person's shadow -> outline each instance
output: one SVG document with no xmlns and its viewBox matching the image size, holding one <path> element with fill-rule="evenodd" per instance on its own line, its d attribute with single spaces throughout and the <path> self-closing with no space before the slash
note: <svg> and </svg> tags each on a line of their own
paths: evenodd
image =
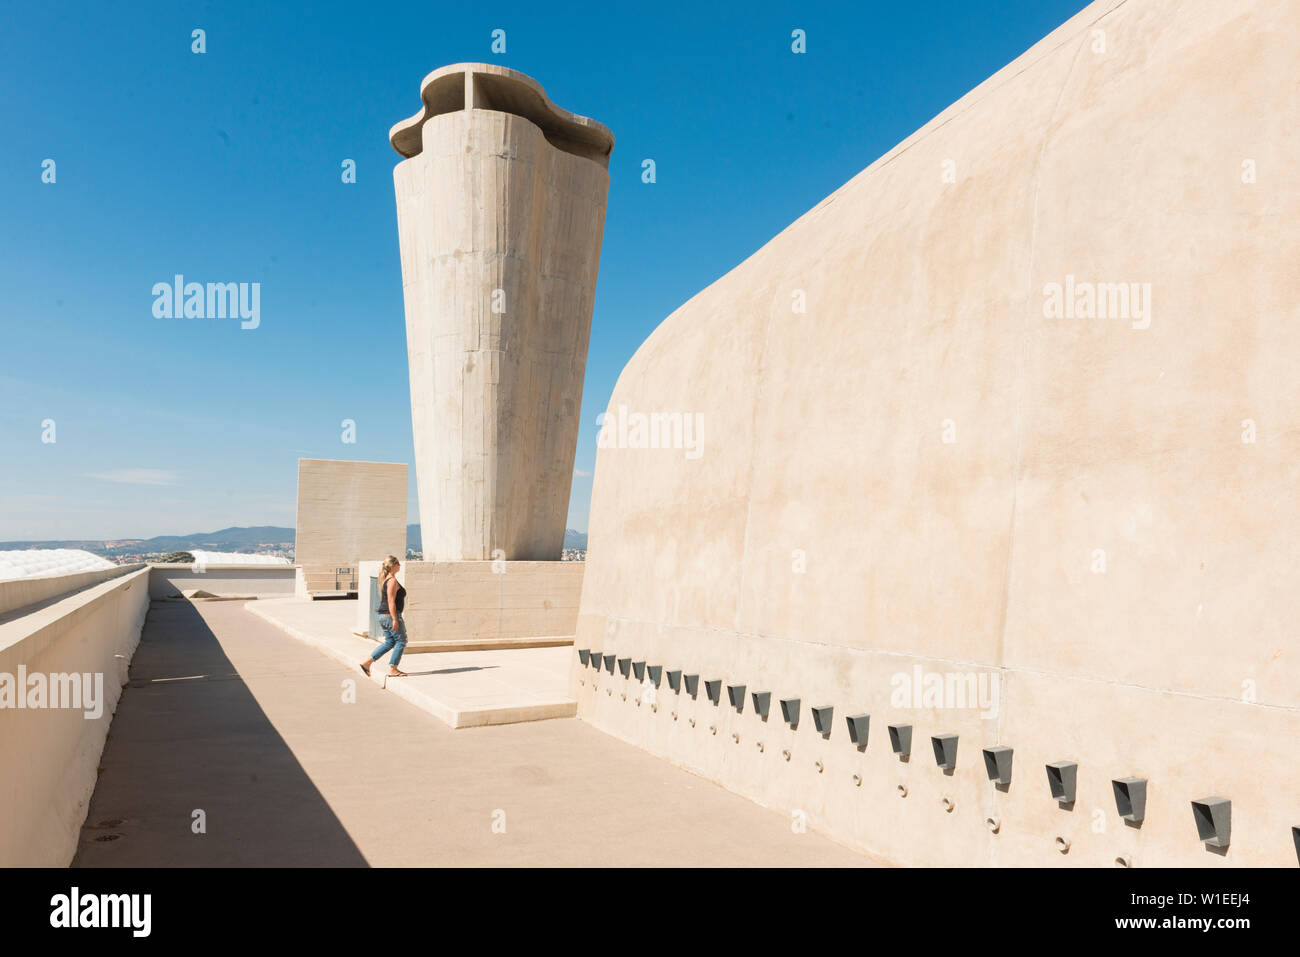
<svg viewBox="0 0 1300 957">
<path fill-rule="evenodd" d="M 452 668 L 416 672 L 412 671 L 406 673 L 406 676 L 444 675 L 469 672 L 499 668 L 501 666 L 466 666 L 468 667 Z"/>
</svg>

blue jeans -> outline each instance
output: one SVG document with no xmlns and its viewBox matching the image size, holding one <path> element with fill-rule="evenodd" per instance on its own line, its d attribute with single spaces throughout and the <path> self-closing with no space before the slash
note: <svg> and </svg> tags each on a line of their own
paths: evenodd
<svg viewBox="0 0 1300 957">
<path fill-rule="evenodd" d="M 377 661 L 392 648 L 394 650 L 389 664 L 396 669 L 403 654 L 407 641 L 405 625 L 402 619 L 398 618 L 396 632 L 393 627 L 393 619 L 389 616 L 385 615 L 380 617 L 380 622 L 384 635 L 384 640 L 372 654 L 371 659 Z"/>
</svg>

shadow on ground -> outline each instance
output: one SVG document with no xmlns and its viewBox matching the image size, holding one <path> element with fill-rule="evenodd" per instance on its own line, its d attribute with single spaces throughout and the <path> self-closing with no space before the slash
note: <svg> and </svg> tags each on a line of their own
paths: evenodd
<svg viewBox="0 0 1300 957">
<path fill-rule="evenodd" d="M 102 758 L 100 771 L 73 866 L 367 866 L 367 862 L 279 733 L 275 730 L 197 609 L 190 602 L 154 602 L 151 606 Z M 204 812 L 207 833 L 194 833 L 195 811 Z"/>
</svg>

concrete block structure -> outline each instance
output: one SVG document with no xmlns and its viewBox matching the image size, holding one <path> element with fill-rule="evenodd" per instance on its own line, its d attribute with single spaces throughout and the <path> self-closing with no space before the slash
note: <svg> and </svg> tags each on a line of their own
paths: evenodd
<svg viewBox="0 0 1300 957">
<path fill-rule="evenodd" d="M 404 559 L 406 548 L 407 465 L 403 464 L 314 459 L 299 459 L 295 560 L 299 570 L 297 593 L 307 594 L 356 591 L 356 567 L 361 560 L 381 560 L 390 553 Z"/>
<path fill-rule="evenodd" d="M 379 639 L 382 633 L 378 621 L 379 616 L 378 607 L 380 599 L 379 577 L 383 561 L 376 560 L 364 560 L 359 562 L 357 567 L 358 601 L 354 622 L 354 634 L 365 635 Z M 400 585 L 405 585 L 405 562 L 397 577 Z"/>
<path fill-rule="evenodd" d="M 570 644 L 575 633 L 584 567 L 582 562 L 406 562 L 397 575 L 400 584 L 408 590 L 404 614 L 411 651 L 451 651 L 484 648 L 520 648 Z M 380 637 L 377 608 L 380 599 L 378 587 L 379 562 L 358 563 L 358 606 L 354 620 L 354 633 Z"/>
<path fill-rule="evenodd" d="M 775 809 L 804 811 L 809 826 L 896 863 L 916 865 L 1293 865 L 1299 771 L 1288 746 L 1300 733 L 1300 658 L 1294 653 L 1300 532 L 1295 436 L 1300 433 L 1300 228 L 1300 193 L 1291 169 L 1300 150 L 1295 55 L 1300 5 L 1280 0 L 1101 0 L 1086 9 L 940 114 L 667 318 L 624 368 L 608 408 L 699 415 L 704 439 L 695 458 L 671 448 L 600 448 L 595 469 L 588 556 L 576 645 L 837 708 L 913 734 L 911 761 L 894 753 L 883 735 L 858 752 L 841 723 L 827 736 L 659 689 L 673 707 L 641 708 L 582 684 L 575 652 L 573 684 L 581 719 Z M 1014 747 L 1018 774 L 1001 787 L 974 756 L 944 773 L 920 745 L 937 734 L 960 735 L 963 755 Z M 1232 802 L 1230 845 L 1203 845 L 1188 807 L 1208 794 Z M 1149 781 L 1140 827 L 1117 812 L 1112 779 Z M 1052 798 L 1042 767 L 1077 763 L 1077 792 L 1068 806 Z"/>
<path fill-rule="evenodd" d="M 415 647 L 459 647 L 489 644 L 499 647 L 517 647 L 571 642 L 575 633 L 583 574 L 583 562 L 412 562 L 406 567 L 404 583 L 409 595 L 404 617 Z"/>
<path fill-rule="evenodd" d="M 392 129 L 389 142 L 404 159 L 394 169 L 410 372 L 413 425 L 423 550 L 427 561 L 552 561 L 560 558 L 569 501 L 585 366 L 609 180 L 607 168 L 614 137 L 601 124 L 555 107 L 534 79 L 490 64 L 456 64 L 433 71 L 421 84 L 422 109 Z"/>
<path fill-rule="evenodd" d="M 152 563 L 148 584 L 150 599 L 175 598 L 197 591 L 216 596 L 272 597 L 294 595 L 297 587 L 298 572 L 290 565 L 222 563 L 201 565 L 196 563 Z"/>
</svg>

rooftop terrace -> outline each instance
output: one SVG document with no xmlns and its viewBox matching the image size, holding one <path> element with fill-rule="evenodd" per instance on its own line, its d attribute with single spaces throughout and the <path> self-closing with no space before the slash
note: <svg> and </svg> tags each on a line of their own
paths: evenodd
<svg viewBox="0 0 1300 957">
<path fill-rule="evenodd" d="M 583 865 L 702 866 L 861 866 L 876 863 L 813 832 L 795 833 L 789 820 L 571 718 L 454 731 L 435 717 L 292 637 L 236 601 L 154 601 L 113 722 L 74 862 L 78 866 L 370 865 L 374 866 Z M 411 674 L 436 672 L 448 654 L 408 654 L 402 664 Z M 205 812 L 206 834 L 191 832 L 195 809 Z M 355 703 L 344 702 L 348 682 L 354 682 Z"/>
</svg>

